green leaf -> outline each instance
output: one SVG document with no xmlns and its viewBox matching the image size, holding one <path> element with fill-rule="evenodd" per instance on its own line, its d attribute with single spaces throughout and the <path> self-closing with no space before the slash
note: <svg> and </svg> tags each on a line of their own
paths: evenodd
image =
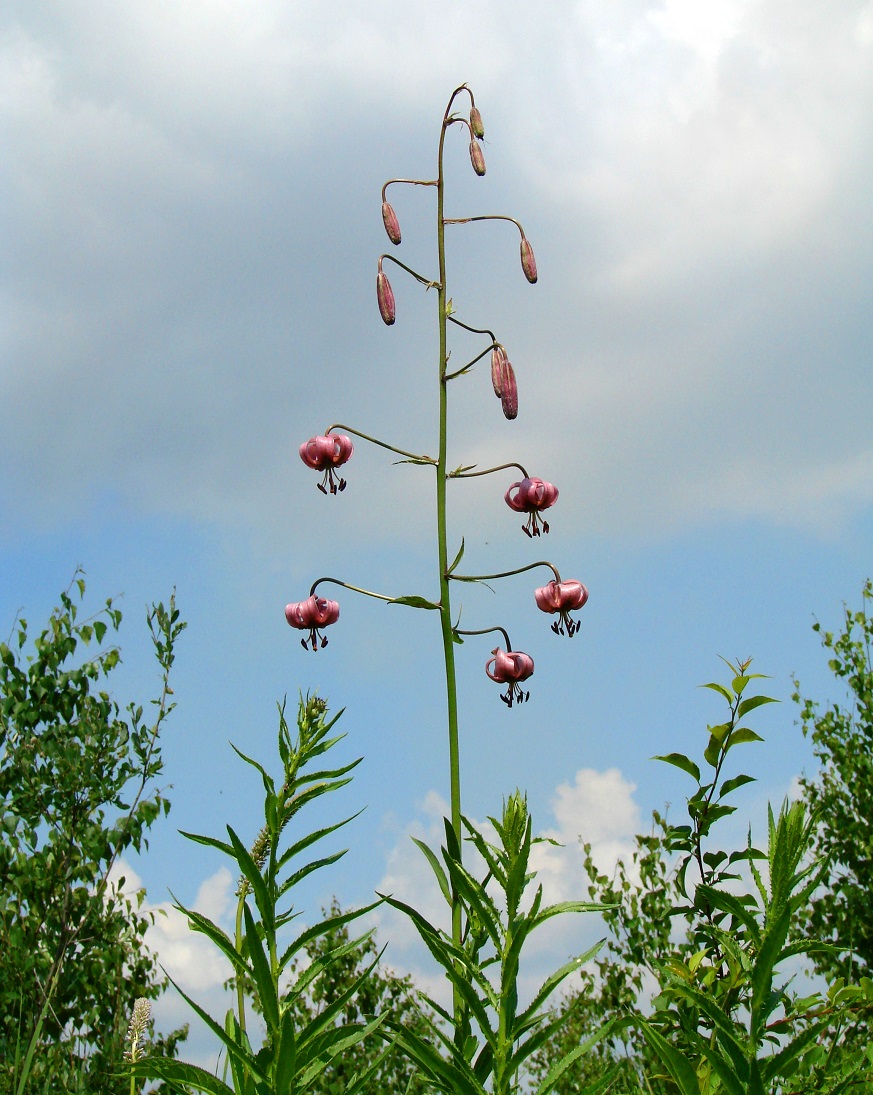
<svg viewBox="0 0 873 1095">
<path fill-rule="evenodd" d="M 440 889 L 448 904 L 452 906 L 452 897 L 448 880 L 444 871 L 436 856 L 426 843 L 414 837 L 413 841 L 426 857 L 436 877 Z"/>
<path fill-rule="evenodd" d="M 168 1058 L 150 1057 L 129 1063 L 130 1075 L 142 1078 L 163 1080 L 175 1085 L 183 1085 L 208 1095 L 235 1095 L 234 1090 L 223 1082 L 216 1076 L 201 1067 Z"/>
<path fill-rule="evenodd" d="M 752 730 L 745 727 L 740 727 L 732 732 L 727 740 L 726 751 L 735 745 L 744 743 L 748 743 L 758 741 L 765 741 L 762 737 Z"/>
<path fill-rule="evenodd" d="M 460 562 L 464 554 L 465 547 L 464 538 L 462 537 L 461 545 L 454 559 L 448 568 L 447 573 L 449 576 L 454 571 Z"/>
<path fill-rule="evenodd" d="M 272 931 L 274 926 L 273 921 L 275 907 L 265 881 L 257 865 L 233 829 L 228 824 L 227 829 L 234 850 L 234 854 L 241 872 L 249 882 L 266 931 Z"/>
<path fill-rule="evenodd" d="M 723 782 L 719 791 L 719 800 L 736 789 L 751 782 L 755 782 L 756 778 L 744 774 L 740 774 Z"/>
<path fill-rule="evenodd" d="M 439 610 L 440 605 L 416 595 L 393 598 L 387 603 L 392 604 L 400 604 L 415 608 L 429 610 Z"/>
<path fill-rule="evenodd" d="M 279 1004 L 277 987 L 273 980 L 270 967 L 257 926 L 247 902 L 243 901 L 243 910 L 247 947 L 252 966 L 252 971 L 263 1015 L 270 1032 L 274 1033 L 279 1025 Z"/>
<path fill-rule="evenodd" d="M 684 771 L 690 775 L 699 783 L 700 781 L 700 771 L 698 766 L 689 758 L 683 754 L 674 752 L 667 755 L 659 755 L 652 758 L 672 765 Z"/>
<path fill-rule="evenodd" d="M 736 715 L 737 720 L 741 719 L 750 711 L 765 704 L 779 702 L 777 699 L 761 695 L 743 700 L 738 707 Z"/>
<path fill-rule="evenodd" d="M 732 693 L 730 692 L 720 684 L 715 682 L 711 682 L 700 686 L 712 690 L 723 696 L 728 703 L 732 705 L 734 697 Z"/>
<path fill-rule="evenodd" d="M 639 1026 L 646 1041 L 657 1054 L 670 1074 L 680 1091 L 684 1095 L 700 1095 L 700 1091 L 695 1070 L 685 1055 L 676 1050 L 654 1027 L 644 1020 L 638 1020 Z M 540 1095 L 539 1090 L 535 1095 Z"/>
</svg>

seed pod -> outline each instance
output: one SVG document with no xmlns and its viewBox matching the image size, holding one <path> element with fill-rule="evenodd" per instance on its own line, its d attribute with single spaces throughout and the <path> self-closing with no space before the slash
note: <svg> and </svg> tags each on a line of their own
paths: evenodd
<svg viewBox="0 0 873 1095">
<path fill-rule="evenodd" d="M 396 315 L 394 294 L 386 275 L 380 270 L 377 275 L 377 297 L 380 313 L 383 320 L 386 325 L 392 325 L 395 321 Z"/>
<path fill-rule="evenodd" d="M 481 147 L 477 141 L 473 140 L 470 144 L 470 156 L 472 165 L 475 172 L 478 176 L 484 176 L 486 172 L 486 167 L 483 153 Z"/>
<path fill-rule="evenodd" d="M 504 358 L 503 369 L 501 402 L 504 415 L 508 420 L 513 420 L 517 417 L 518 409 L 518 395 L 516 377 L 512 366 L 508 359 Z"/>
<path fill-rule="evenodd" d="M 386 233 L 393 244 L 398 245 L 401 243 L 401 232 L 397 216 L 392 206 L 386 200 L 382 204 L 382 215 Z"/>
<path fill-rule="evenodd" d="M 484 139 L 484 127 L 481 115 L 475 104 L 471 109 L 470 114 L 470 125 L 473 136 L 479 140 Z"/>
<path fill-rule="evenodd" d="M 529 283 L 533 284 L 537 282 L 537 269 L 536 262 L 532 247 L 526 237 L 522 237 L 520 247 L 521 263 L 523 271 Z"/>
<path fill-rule="evenodd" d="M 493 388 L 496 396 L 501 399 L 504 380 L 504 364 L 506 360 L 505 352 L 502 346 L 498 345 L 492 350 L 491 361 L 491 376 Z"/>
</svg>

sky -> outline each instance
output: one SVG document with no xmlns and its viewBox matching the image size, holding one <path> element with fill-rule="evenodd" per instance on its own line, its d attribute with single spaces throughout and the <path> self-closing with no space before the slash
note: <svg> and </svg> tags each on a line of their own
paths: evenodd
<svg viewBox="0 0 873 1095">
<path fill-rule="evenodd" d="M 340 592 L 341 614 L 325 650 L 303 652 L 282 611 L 323 574 L 392 595 L 437 595 L 432 473 L 359 441 L 340 496 L 323 498 L 297 454 L 299 444 L 337 421 L 411 451 L 435 452 L 437 411 L 435 297 L 392 268 L 398 322 L 382 325 L 373 292 L 378 255 L 391 248 L 382 228 L 380 188 L 388 178 L 433 178 L 440 121 L 451 90 L 466 81 L 484 118 L 486 176 L 474 176 L 460 126 L 446 137 L 447 216 L 505 213 L 522 221 L 541 275 L 532 288 L 521 274 L 516 230 L 501 221 L 449 229 L 447 287 L 460 320 L 496 331 L 518 373 L 520 414 L 506 422 L 482 365 L 450 390 L 450 462 L 490 466 L 512 460 L 560 487 L 549 536 L 530 544 L 502 499 L 512 473 L 450 484 L 450 535 L 472 573 L 506 570 L 545 557 L 591 590 L 577 637 L 555 637 L 534 604 L 531 574 L 455 596 L 469 628 L 502 624 L 536 663 L 529 703 L 507 711 L 484 671 L 489 637 L 459 647 L 463 804 L 469 816 L 483 821 L 517 785 L 527 790 L 536 826 L 566 845 L 542 856 L 548 894 L 584 897 L 579 839 L 590 840 L 606 869 L 660 808 L 682 809 L 688 777 L 650 758 L 675 750 L 699 756 L 722 708 L 701 683 L 728 675 L 720 658 L 751 658 L 779 703 L 755 712 L 763 742 L 742 759 L 759 781 L 736 796 L 744 819 L 758 818 L 816 764 L 798 725 L 792 680 L 821 702 L 840 698 L 812 623 L 835 629 L 869 574 L 873 509 L 871 239 L 873 232 L 873 3 L 806 0 L 612 0 L 608 3 L 359 2 L 8 0 L 0 17 L 0 228 L 0 635 L 22 614 L 37 628 L 82 564 L 92 608 L 121 593 L 123 666 L 112 681 L 119 700 L 144 700 L 159 687 L 144 622 L 145 605 L 175 594 L 188 628 L 179 643 L 163 770 L 174 810 L 125 874 L 145 886 L 149 908 L 170 909 L 170 895 L 226 919 L 234 881 L 219 861 L 176 831 L 257 833 L 261 790 L 227 743 L 275 764 L 276 700 L 315 690 L 343 713 L 341 758 L 365 757 L 342 805 L 366 811 L 345 833 L 349 855 L 301 898 L 308 917 L 331 899 L 363 905 L 375 890 L 429 895 L 410 834 L 438 841 L 448 788 L 444 687 L 436 616 Z M 166 967 L 201 1000 L 216 1000 L 223 971 L 171 912 L 152 933 Z M 397 258 L 433 277 L 435 204 L 429 187 L 391 188 L 403 235 Z M 406 925 L 380 913 L 388 962 L 436 984 Z M 529 969 L 585 948 L 596 925 L 554 934 Z M 458 364 L 484 347 L 472 337 L 452 343 Z M 179 1001 L 164 1004 L 163 1026 L 186 1017 Z"/>
</svg>

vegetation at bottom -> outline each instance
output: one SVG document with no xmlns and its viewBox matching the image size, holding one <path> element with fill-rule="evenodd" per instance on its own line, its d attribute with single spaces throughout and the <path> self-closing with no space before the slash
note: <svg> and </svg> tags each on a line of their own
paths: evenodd
<svg viewBox="0 0 873 1095">
<path fill-rule="evenodd" d="M 336 1095 L 355 1092 L 554 1093 L 686 1095 L 785 1095 L 873 1091 L 870 838 L 873 681 L 869 582 L 837 634 L 815 626 L 846 699 L 822 707 L 794 684 L 802 730 L 812 741 L 821 767 L 802 781 L 800 800 L 771 808 L 764 831 L 730 843 L 737 792 L 754 778 L 736 760 L 757 742 L 768 704 L 748 661 L 731 665 L 726 679 L 707 684 L 724 713 L 706 728 L 700 757 L 668 752 L 659 757 L 688 782 L 683 813 L 654 812 L 651 832 L 637 836 L 631 858 L 604 872 L 586 843 L 579 901 L 548 905 L 530 863 L 537 839 L 524 794 L 514 791 L 484 828 L 465 820 L 461 842 L 448 819 L 441 848 L 419 845 L 447 905 L 462 908 L 462 938 L 388 894 L 361 909 L 343 910 L 334 902 L 305 927 L 293 896 L 302 879 L 340 863 L 343 853 L 318 850 L 350 817 L 316 828 L 306 822 L 312 802 L 347 785 L 358 762 L 331 760 L 342 737 L 319 697 L 301 699 L 294 729 L 279 708 L 279 775 L 239 752 L 264 783 L 264 828 L 246 841 L 230 826 L 222 837 L 188 835 L 232 861 L 239 878 L 236 924 L 230 932 L 193 909 L 181 910 L 232 964 L 233 1005 L 225 1016 L 211 1016 L 192 998 L 188 1003 L 224 1048 L 217 1072 L 176 1059 L 184 1032 L 156 1035 L 142 1001 L 158 1001 L 165 983 L 143 937 L 149 921 L 112 872 L 126 850 L 146 850 L 148 830 L 170 807 L 155 783 L 161 771 L 160 734 L 173 706 L 169 675 L 182 625 L 175 604 L 153 606 L 148 615 L 161 686 L 149 719 L 135 702 L 121 709 L 104 682 L 120 658 L 111 641 L 122 619 L 111 601 L 93 617 L 79 617 L 85 582 L 78 576 L 43 630 L 33 639 L 23 618 L 0 649 L 0 865 L 0 1092 L 138 1092 L 148 1078 L 173 1092 Z M 452 1002 L 429 998 L 384 964 L 373 932 L 356 926 L 383 900 L 407 915 L 446 981 Z M 602 917 L 605 940 L 565 963 L 525 997 L 519 979 L 530 938 L 556 916 Z"/>
<path fill-rule="evenodd" d="M 111 696 L 107 679 L 120 662 L 120 651 L 113 641 L 123 616 L 111 599 L 94 616 L 80 616 L 86 582 L 79 571 L 43 630 L 31 638 L 27 620 L 19 617 L 7 642 L 0 643 L 0 1060 L 0 1093 L 78 1091 L 104 1095 L 118 1091 L 117 1073 L 123 1050 L 132 998 L 157 999 L 166 984 L 143 938 L 150 920 L 141 910 L 142 894 L 128 894 L 118 868 L 125 853 L 147 850 L 149 829 L 171 806 L 156 784 L 162 770 L 161 733 L 174 705 L 169 681 L 178 638 L 184 628 L 173 598 L 148 610 L 148 622 L 159 670 L 159 692 L 148 715 L 135 701 L 122 708 Z M 154 1054 L 173 1053 L 186 1032 L 176 1031 L 152 1040 Z"/>
</svg>

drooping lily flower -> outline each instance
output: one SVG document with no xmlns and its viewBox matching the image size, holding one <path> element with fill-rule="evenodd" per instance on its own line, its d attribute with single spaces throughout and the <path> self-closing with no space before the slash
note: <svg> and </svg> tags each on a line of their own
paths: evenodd
<svg viewBox="0 0 873 1095">
<path fill-rule="evenodd" d="M 530 693 L 523 690 L 519 683 L 529 678 L 534 673 L 534 661 L 528 654 L 516 651 L 505 652 L 500 647 L 492 651 L 493 657 L 486 662 L 486 674 L 495 682 L 508 684 L 507 691 L 500 696 L 510 709 L 514 702 L 521 703 L 529 699 Z"/>
<path fill-rule="evenodd" d="M 528 537 L 540 536 L 540 512 L 552 506 L 558 497 L 559 491 L 554 485 L 537 478 L 526 478 L 521 481 L 513 483 L 505 494 L 505 502 L 515 511 L 529 514 L 528 522 L 521 527 Z M 549 523 L 542 518 L 542 532 L 547 534 L 549 530 Z"/>
<path fill-rule="evenodd" d="M 301 602 L 288 604 L 285 609 L 285 616 L 289 625 L 297 630 L 309 630 L 309 637 L 301 639 L 301 645 L 306 649 L 310 648 L 314 651 L 328 644 L 327 637 L 319 634 L 319 629 L 336 622 L 339 617 L 339 606 L 337 602 L 313 595 Z"/>
<path fill-rule="evenodd" d="M 545 586 L 535 590 L 536 605 L 544 612 L 559 615 L 559 620 L 552 623 L 551 628 L 555 634 L 566 634 L 572 638 L 581 626 L 580 622 L 572 619 L 569 614 L 572 610 L 583 608 L 589 597 L 587 588 L 578 580 L 570 580 L 562 581 L 552 580 Z"/>
<path fill-rule="evenodd" d="M 345 489 L 347 484 L 344 478 L 335 479 L 334 469 L 348 461 L 355 449 L 348 435 L 328 435 L 312 437 L 299 448 L 300 457 L 308 467 L 325 473 L 322 482 L 318 484 L 318 489 L 325 494 L 334 494 Z"/>
<path fill-rule="evenodd" d="M 486 172 L 486 166 L 483 152 L 480 144 L 474 139 L 470 144 L 469 150 L 472 165 L 475 172 L 478 176 L 484 176 Z"/>
</svg>

